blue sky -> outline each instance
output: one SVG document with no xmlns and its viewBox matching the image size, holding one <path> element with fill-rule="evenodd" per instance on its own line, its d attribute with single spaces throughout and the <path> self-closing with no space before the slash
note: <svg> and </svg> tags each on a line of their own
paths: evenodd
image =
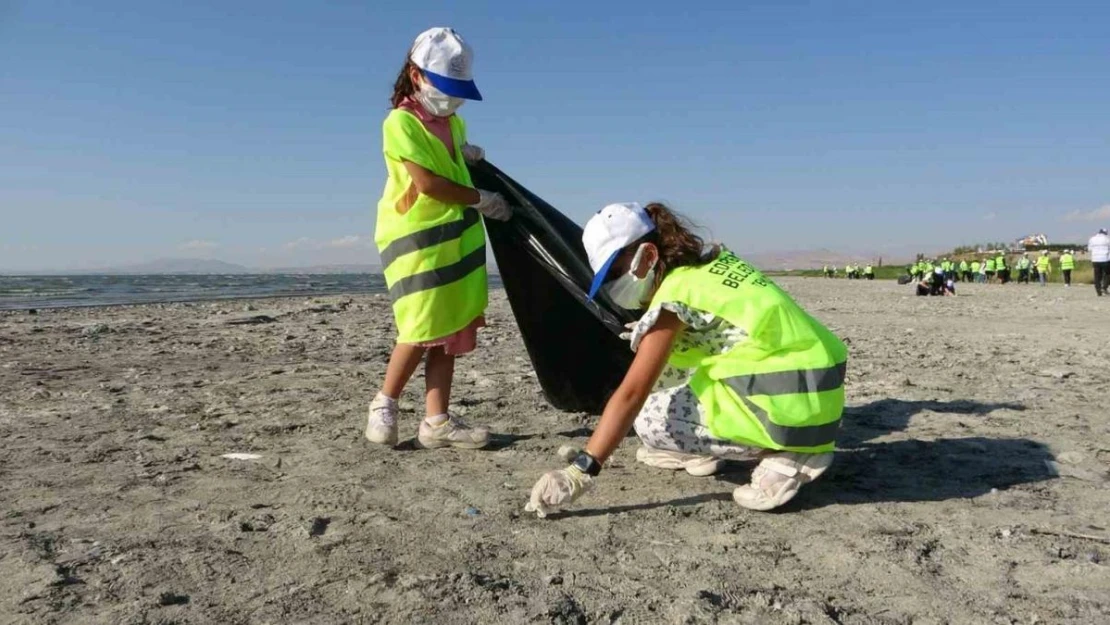
<svg viewBox="0 0 1110 625">
<path fill-rule="evenodd" d="M 1084 239 L 1110 219 L 1110 3 L 1102 2 L 539 2 L 81 2 L 0 2 L 0 270 L 88 268 L 173 256 L 212 257 L 257 266 L 373 261 L 373 213 L 384 179 L 379 132 L 391 85 L 414 35 L 430 25 L 451 25 L 476 48 L 475 73 L 487 101 L 464 106 L 472 141 L 486 148 L 490 160 L 579 222 L 608 201 L 663 199 L 739 251 L 826 248 L 894 254 L 1043 232 L 1053 239 Z"/>
</svg>

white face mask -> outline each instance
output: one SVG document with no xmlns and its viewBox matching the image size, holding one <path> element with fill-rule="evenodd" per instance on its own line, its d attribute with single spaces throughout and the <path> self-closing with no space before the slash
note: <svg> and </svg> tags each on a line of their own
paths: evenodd
<svg viewBox="0 0 1110 625">
<path fill-rule="evenodd" d="M 414 95 L 415 98 L 427 112 L 436 117 L 448 117 L 455 113 L 462 105 L 466 101 L 463 99 L 446 95 L 437 89 L 429 83 L 423 82 L 419 87 Z"/>
<path fill-rule="evenodd" d="M 654 261 L 643 278 L 636 277 L 635 271 L 641 263 L 643 254 L 647 244 L 641 244 L 630 266 L 629 271 L 610 283 L 605 287 L 607 294 L 614 303 L 623 308 L 631 310 L 641 309 L 653 285 L 655 276 L 655 263 Z"/>
</svg>

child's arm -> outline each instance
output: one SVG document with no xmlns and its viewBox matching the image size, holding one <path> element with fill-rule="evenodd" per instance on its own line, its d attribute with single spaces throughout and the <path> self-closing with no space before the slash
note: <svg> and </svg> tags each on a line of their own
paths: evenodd
<svg viewBox="0 0 1110 625">
<path fill-rule="evenodd" d="M 402 160 L 418 192 L 447 204 L 459 204 L 472 207 L 489 218 L 501 221 L 507 221 L 513 214 L 512 209 L 498 193 L 482 191 L 456 183 L 448 179 L 433 173 L 420 165 L 407 160 Z"/>
<path fill-rule="evenodd" d="M 666 364 L 676 336 L 682 327 L 682 321 L 673 313 L 663 309 L 654 327 L 641 339 L 634 361 L 624 379 L 607 403 L 597 427 L 587 444 L 586 451 L 602 465 L 615 450 L 627 434 Z"/>
<path fill-rule="evenodd" d="M 675 314 L 663 310 L 653 329 L 646 334 L 641 341 L 635 358 L 621 385 L 608 402 L 598 425 L 587 444 L 586 451 L 599 465 L 603 464 L 619 445 L 631 427 L 666 363 L 682 323 Z M 573 502 L 590 487 L 592 478 L 573 464 L 565 469 L 547 472 L 539 479 L 533 488 L 525 510 L 543 517 L 549 512 Z"/>
<path fill-rule="evenodd" d="M 407 160 L 402 160 L 418 192 L 445 203 L 472 206 L 478 203 L 480 199 L 480 194 L 476 189 L 459 184 L 436 174 L 417 164 Z"/>
</svg>

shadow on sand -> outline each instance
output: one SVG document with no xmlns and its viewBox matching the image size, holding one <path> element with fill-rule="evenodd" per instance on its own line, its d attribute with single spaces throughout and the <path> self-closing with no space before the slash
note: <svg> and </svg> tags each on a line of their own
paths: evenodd
<svg viewBox="0 0 1110 625">
<path fill-rule="evenodd" d="M 975 497 L 989 493 L 993 489 L 1003 490 L 1016 486 L 1056 478 L 1045 462 L 1054 459 L 1046 445 L 1029 439 L 975 437 L 869 442 L 887 433 L 904 430 L 912 417 L 924 411 L 984 417 L 997 410 L 1025 411 L 1024 405 L 1015 403 L 983 403 L 965 400 L 948 402 L 884 399 L 865 405 L 846 409 L 842 433 L 834 464 L 820 480 L 804 488 L 795 500 L 780 510 L 786 513 L 837 504 L 841 505 L 898 502 L 940 501 Z M 566 516 L 587 516 L 643 510 L 666 506 L 686 506 L 730 498 L 730 492 L 676 498 L 670 501 L 562 513 Z M 741 465 L 731 465 L 716 478 L 731 485 L 747 483 L 750 472 Z"/>
</svg>

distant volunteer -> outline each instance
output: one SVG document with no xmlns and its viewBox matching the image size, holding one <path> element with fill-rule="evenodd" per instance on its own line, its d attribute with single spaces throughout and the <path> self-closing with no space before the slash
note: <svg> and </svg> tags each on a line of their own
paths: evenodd
<svg viewBox="0 0 1110 625">
<path fill-rule="evenodd" d="M 1050 258 L 1047 251 L 1042 251 L 1041 255 L 1037 260 L 1036 264 L 1040 285 L 1045 286 L 1049 275 L 1051 271 Z"/>
<path fill-rule="evenodd" d="M 1030 280 L 1030 272 L 1032 265 L 1032 261 L 1028 258 L 1028 253 L 1024 253 L 1022 257 L 1019 260 L 1017 264 L 1019 275 L 1018 280 L 1019 284 L 1028 284 Z"/>
<path fill-rule="evenodd" d="M 1100 229 L 1097 234 L 1090 238 L 1088 245 L 1088 250 L 1091 256 L 1092 265 L 1094 270 L 1094 281 L 1096 294 L 1100 297 L 1110 289 L 1110 236 L 1105 229 Z"/>
<path fill-rule="evenodd" d="M 488 297 L 484 217 L 503 221 L 511 216 L 511 209 L 499 194 L 474 188 L 466 163 L 484 159 L 484 151 L 467 143 L 466 125 L 456 112 L 466 100 L 482 100 L 471 76 L 472 50 L 452 28 L 432 28 L 417 37 L 396 80 L 391 100 L 393 107 L 383 123 L 384 154 L 387 171 L 385 189 L 378 204 L 375 238 L 382 261 L 398 333 L 381 389 L 369 407 L 365 437 L 373 443 L 391 446 L 398 444 L 398 398 L 422 360 L 425 366 L 425 418 L 420 422 L 416 438 L 423 447 L 483 448 L 490 435 L 485 427 L 472 427 L 448 412 L 456 356 L 475 350 L 478 329 L 482 327 Z"/>
<path fill-rule="evenodd" d="M 971 264 L 971 268 L 972 278 L 975 282 L 982 282 L 983 275 L 982 271 L 983 269 L 982 265 L 978 260 L 974 260 Z"/>
<path fill-rule="evenodd" d="M 1005 255 L 1000 253 L 995 260 L 995 266 L 996 274 L 1001 284 L 1007 284 L 1010 279 L 1010 272 Z"/>
<path fill-rule="evenodd" d="M 748 483 L 735 489 L 732 497 L 742 508 L 767 511 L 791 501 L 802 486 L 820 477 L 830 467 L 844 405 L 845 345 L 766 276 L 722 246 L 709 248 L 665 205 L 628 203 L 605 206 L 586 226 L 582 238 L 595 276 L 589 295 L 593 299 L 601 290 L 618 306 L 643 312 L 628 334 L 635 357 L 619 388 L 614 392 L 584 450 L 567 467 L 544 474 L 534 486 L 526 510 L 542 515 L 572 503 L 588 490 L 630 429 L 634 428 L 642 444 L 636 458 L 647 466 L 707 477 L 721 469 L 724 459 L 759 460 Z"/>
<path fill-rule="evenodd" d="M 1070 287 L 1072 273 L 1075 267 L 1075 258 L 1071 250 L 1065 250 L 1059 259 L 1061 271 L 1064 279 L 1065 287 Z"/>
<path fill-rule="evenodd" d="M 970 283 L 972 280 L 972 273 L 970 269 L 969 263 L 965 260 L 960 260 L 958 268 L 960 280 L 966 283 Z"/>
<path fill-rule="evenodd" d="M 864 270 L 864 275 L 867 280 L 874 280 L 875 275 L 873 266 L 867 265 Z"/>
<path fill-rule="evenodd" d="M 943 295 L 945 291 L 947 280 L 945 273 L 943 269 L 943 265 L 937 265 L 934 269 L 934 274 L 932 283 L 932 290 L 931 295 Z"/>
</svg>

